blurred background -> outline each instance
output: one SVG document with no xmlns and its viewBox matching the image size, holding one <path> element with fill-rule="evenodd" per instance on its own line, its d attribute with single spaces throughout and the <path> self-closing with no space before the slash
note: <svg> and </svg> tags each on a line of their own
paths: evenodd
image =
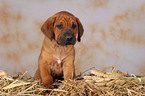
<svg viewBox="0 0 145 96">
<path fill-rule="evenodd" d="M 42 45 L 42 43 L 44 36 L 40 29 L 45 20 L 56 13 L 60 11 L 67 11 L 73 14 L 80 19 L 84 27 L 84 34 L 82 38 L 82 42 L 75 44 L 76 52 L 75 64 L 76 68 L 76 75 L 92 67 L 96 67 L 97 69 L 101 70 L 105 67 L 114 65 L 118 66 L 115 68 L 124 72 L 128 72 L 133 74 L 137 74 L 141 72 L 145 74 L 145 0 L 84 0 L 0 0 L 0 70 L 3 70 L 9 74 L 9 75 L 14 76 L 19 72 L 24 73 L 27 69 L 29 75 L 33 76 L 37 68 L 38 63 L 38 59 Z"/>
</svg>

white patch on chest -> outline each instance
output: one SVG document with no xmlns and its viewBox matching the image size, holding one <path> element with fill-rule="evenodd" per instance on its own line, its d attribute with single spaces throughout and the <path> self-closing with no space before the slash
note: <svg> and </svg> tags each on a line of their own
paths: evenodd
<svg viewBox="0 0 145 96">
<path fill-rule="evenodd" d="M 61 62 L 61 60 L 59 59 L 57 61 L 59 65 Z"/>
</svg>

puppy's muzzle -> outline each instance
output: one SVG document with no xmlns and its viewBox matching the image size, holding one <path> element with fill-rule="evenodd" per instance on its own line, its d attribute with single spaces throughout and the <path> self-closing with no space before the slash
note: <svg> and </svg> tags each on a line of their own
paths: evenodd
<svg viewBox="0 0 145 96">
<path fill-rule="evenodd" d="M 65 35 L 64 33 L 66 41 L 68 41 L 68 42 L 73 40 L 74 37 L 73 34 L 69 33 L 66 33 Z"/>
<path fill-rule="evenodd" d="M 63 46 L 66 45 L 75 45 L 76 41 L 76 39 L 74 35 L 71 31 L 66 31 L 68 32 L 65 32 L 63 36 L 58 40 L 61 42 L 57 42 L 58 44 Z"/>
<path fill-rule="evenodd" d="M 64 34 L 65 40 L 65 45 L 74 45 L 76 41 L 74 34 L 73 34 L 70 32 Z"/>
</svg>

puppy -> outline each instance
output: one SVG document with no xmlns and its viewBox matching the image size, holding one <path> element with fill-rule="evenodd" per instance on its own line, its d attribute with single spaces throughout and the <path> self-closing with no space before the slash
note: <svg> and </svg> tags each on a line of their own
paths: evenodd
<svg viewBox="0 0 145 96">
<path fill-rule="evenodd" d="M 74 46 L 76 42 L 76 41 L 80 42 L 84 31 L 83 27 L 79 19 L 72 14 L 68 12 L 64 11 L 60 11 L 62 12 L 57 13 L 51 17 L 46 20 L 41 29 L 45 36 L 42 46 L 41 53 L 39 57 L 38 64 L 38 68 L 35 74 L 34 79 L 36 80 L 40 79 L 42 83 L 42 85 L 48 88 L 53 88 L 53 85 L 52 85 L 55 79 L 60 79 L 64 78 L 64 80 L 73 79 L 75 76 L 75 68 L 74 64 L 75 52 Z"/>
</svg>

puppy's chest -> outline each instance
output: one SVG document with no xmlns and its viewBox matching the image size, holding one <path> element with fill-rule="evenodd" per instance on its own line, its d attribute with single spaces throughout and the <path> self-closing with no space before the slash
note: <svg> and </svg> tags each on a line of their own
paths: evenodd
<svg viewBox="0 0 145 96">
<path fill-rule="evenodd" d="M 63 73 L 63 70 L 64 60 L 67 56 L 69 54 L 64 48 L 60 47 L 57 48 L 55 48 L 52 52 L 51 50 L 52 53 L 51 54 L 53 58 L 53 61 L 50 65 L 50 67 L 51 75 L 55 77 L 61 77 Z"/>
<path fill-rule="evenodd" d="M 52 51 L 51 49 L 51 54 L 54 58 L 55 62 L 56 60 L 58 64 L 61 64 L 64 59 L 69 55 L 70 51 L 68 48 L 64 47 L 56 46 Z"/>
<path fill-rule="evenodd" d="M 53 61 L 50 65 L 49 69 L 50 67 L 50 73 L 53 77 L 57 78 L 61 78 L 63 75 L 63 62 L 59 62 L 59 64 L 57 61 Z"/>
</svg>

